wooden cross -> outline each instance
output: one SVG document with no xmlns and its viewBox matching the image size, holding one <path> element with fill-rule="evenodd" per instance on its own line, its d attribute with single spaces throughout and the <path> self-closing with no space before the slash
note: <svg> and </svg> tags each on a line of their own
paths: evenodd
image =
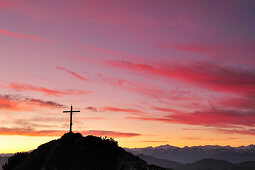
<svg viewBox="0 0 255 170">
<path fill-rule="evenodd" d="M 73 111 L 73 108 L 71 104 L 71 110 L 69 111 L 63 111 L 63 113 L 70 113 L 70 132 L 72 132 L 72 116 L 73 112 L 81 112 L 79 111 Z"/>
</svg>

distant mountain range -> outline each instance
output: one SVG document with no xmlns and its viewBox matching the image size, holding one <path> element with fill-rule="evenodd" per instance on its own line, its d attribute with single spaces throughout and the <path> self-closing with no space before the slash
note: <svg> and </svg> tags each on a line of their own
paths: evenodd
<svg viewBox="0 0 255 170">
<path fill-rule="evenodd" d="M 254 161 L 255 159 L 255 145 L 243 146 L 239 147 L 223 146 L 214 145 L 200 146 L 184 147 L 182 148 L 169 145 L 161 145 L 163 146 L 154 147 L 138 148 L 134 148 L 130 149 L 126 148 L 126 151 L 130 152 L 136 155 L 138 155 L 143 154 L 148 156 L 152 156 L 159 159 L 165 159 L 170 161 L 174 161 L 182 163 L 190 163 L 202 160 L 203 159 L 212 158 L 210 159 L 224 160 L 233 163 L 238 163 L 248 161 Z"/>
</svg>

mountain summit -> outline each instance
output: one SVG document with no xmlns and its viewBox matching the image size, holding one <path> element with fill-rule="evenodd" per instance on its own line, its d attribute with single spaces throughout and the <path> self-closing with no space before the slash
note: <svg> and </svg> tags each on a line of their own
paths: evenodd
<svg viewBox="0 0 255 170">
<path fill-rule="evenodd" d="M 117 142 L 111 138 L 110 139 L 93 136 L 88 136 L 84 137 L 80 134 L 70 132 L 63 135 L 60 139 L 51 141 L 40 146 L 36 149 L 29 153 L 18 153 L 8 159 L 8 163 L 3 166 L 3 170 L 130 170 L 128 169 L 137 170 L 163 170 L 164 168 L 157 167 L 152 165 L 149 165 L 144 161 L 138 157 L 131 154 L 125 151 L 125 150 L 118 146 Z"/>
</svg>

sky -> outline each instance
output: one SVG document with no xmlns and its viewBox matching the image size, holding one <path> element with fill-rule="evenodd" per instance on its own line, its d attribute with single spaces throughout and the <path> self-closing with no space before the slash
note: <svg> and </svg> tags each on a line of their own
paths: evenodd
<svg viewBox="0 0 255 170">
<path fill-rule="evenodd" d="M 92 135 L 113 137 L 123 147 L 139 147 L 156 146 L 168 144 L 180 147 L 198 145 L 224 145 L 237 146 L 253 144 L 255 137 L 255 64 L 255 1 L 251 0 L 132 0 L 125 1 L 111 0 L 76 0 L 72 1 L 64 0 L 0 0 L 0 153 L 12 153 L 34 149 L 41 144 L 60 137 L 69 130 L 69 115 L 61 112 L 70 109 L 71 103 L 75 110 L 82 111 L 73 115 L 73 131 L 88 135 Z"/>
</svg>

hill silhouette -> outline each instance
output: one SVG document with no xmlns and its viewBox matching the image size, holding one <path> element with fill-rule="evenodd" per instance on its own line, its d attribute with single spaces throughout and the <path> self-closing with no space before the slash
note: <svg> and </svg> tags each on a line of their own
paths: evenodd
<svg viewBox="0 0 255 170">
<path fill-rule="evenodd" d="M 244 162 L 237 164 L 231 163 L 227 161 L 222 160 L 210 159 L 202 159 L 204 160 L 197 161 L 193 163 L 189 163 L 184 165 L 178 166 L 180 167 L 175 168 L 175 170 L 254 170 L 255 168 L 255 161 L 250 161 Z"/>
<path fill-rule="evenodd" d="M 221 160 L 209 159 L 205 159 L 192 163 L 183 165 L 175 169 L 178 170 L 230 170 L 230 169 L 233 165 L 232 163 L 225 161 Z"/>
<path fill-rule="evenodd" d="M 88 136 L 84 137 L 80 134 L 70 132 L 63 135 L 60 139 L 51 141 L 40 146 L 36 149 L 29 153 L 17 153 L 13 156 L 9 158 L 8 162 L 3 166 L 3 170 L 130 170 L 128 169 L 137 170 L 163 170 L 165 169 L 153 165 L 149 165 L 143 160 L 138 157 L 131 154 L 125 151 L 125 150 L 118 146 L 117 142 L 111 138 L 104 138 L 93 136 Z"/>
<path fill-rule="evenodd" d="M 140 156 L 138 157 L 144 160 L 148 163 L 150 164 L 157 165 L 164 168 L 170 168 L 175 169 L 177 167 L 181 166 L 182 164 L 178 162 L 174 161 L 167 160 L 165 159 L 161 159 L 146 155 L 142 154 L 137 155 Z"/>
</svg>

